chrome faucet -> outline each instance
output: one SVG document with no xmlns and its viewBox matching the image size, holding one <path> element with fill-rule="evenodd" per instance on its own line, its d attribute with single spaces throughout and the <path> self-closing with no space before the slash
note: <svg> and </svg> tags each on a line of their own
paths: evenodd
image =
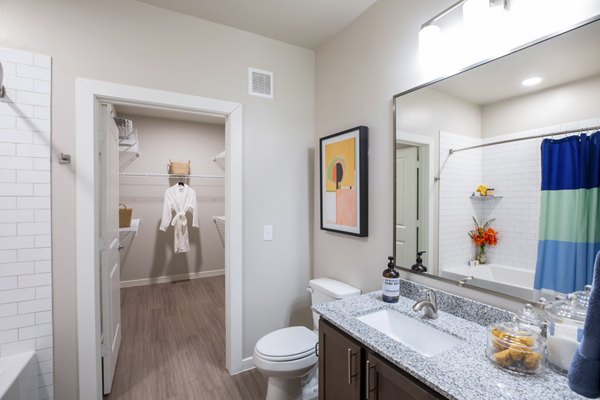
<svg viewBox="0 0 600 400">
<path fill-rule="evenodd" d="M 437 299 L 434 291 L 429 288 L 426 292 L 427 299 L 419 301 L 413 305 L 413 310 L 417 312 L 423 310 L 426 318 L 434 319 L 438 319 L 437 306 Z"/>
</svg>

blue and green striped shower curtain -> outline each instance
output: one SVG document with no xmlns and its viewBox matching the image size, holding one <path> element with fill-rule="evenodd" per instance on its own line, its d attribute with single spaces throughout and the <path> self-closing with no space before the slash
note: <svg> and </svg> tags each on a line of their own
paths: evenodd
<svg viewBox="0 0 600 400">
<path fill-rule="evenodd" d="M 560 139 L 545 139 L 541 145 L 542 166 L 541 211 L 537 262 L 534 289 L 548 289 L 564 293 L 568 293 L 583 289 L 584 285 L 591 284 L 595 257 L 600 248 L 600 215 L 599 211 L 600 201 L 600 131 L 590 135 L 583 134 Z"/>
</svg>

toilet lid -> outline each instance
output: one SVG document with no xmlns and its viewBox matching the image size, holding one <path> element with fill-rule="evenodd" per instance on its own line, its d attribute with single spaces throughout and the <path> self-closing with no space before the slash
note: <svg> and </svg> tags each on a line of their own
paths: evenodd
<svg viewBox="0 0 600 400">
<path fill-rule="evenodd" d="M 255 349 L 264 359 L 275 361 L 289 361 L 305 357 L 314 352 L 318 337 L 314 332 L 302 326 L 297 326 L 277 330 L 266 335 L 257 342 Z"/>
</svg>

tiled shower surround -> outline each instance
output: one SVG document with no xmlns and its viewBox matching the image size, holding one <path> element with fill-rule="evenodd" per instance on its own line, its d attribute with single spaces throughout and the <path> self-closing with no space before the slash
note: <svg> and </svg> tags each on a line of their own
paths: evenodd
<svg viewBox="0 0 600 400">
<path fill-rule="evenodd" d="M 541 165 L 539 148 L 542 139 L 528 140 L 464 151 L 448 156 L 448 150 L 485 143 L 480 139 L 441 132 L 440 139 L 441 184 L 440 189 L 440 265 L 442 269 L 455 266 L 464 265 L 475 256 L 475 247 L 466 233 L 474 227 L 472 217 L 476 217 L 480 223 L 495 218 L 492 225 L 499 233 L 498 246 L 488 247 L 488 262 L 534 271 L 536 266 L 540 205 Z M 480 184 L 495 188 L 495 197 L 482 199 L 470 197 Z"/>
<path fill-rule="evenodd" d="M 0 61 L 4 69 L 4 84 L 7 96 L 0 100 L 0 358 L 27 351 L 36 351 L 38 362 L 38 374 L 39 400 L 53 398 L 53 363 L 51 249 L 50 147 L 51 121 L 51 57 L 15 50 L 0 48 Z"/>
<path fill-rule="evenodd" d="M 440 269 L 463 265 L 475 257 L 475 248 L 466 233 L 473 228 L 472 215 L 481 222 L 494 218 L 493 226 L 499 233 L 497 246 L 488 248 L 488 262 L 534 271 L 536 266 L 539 231 L 541 174 L 541 155 L 540 148 L 543 138 L 519 141 L 474 149 L 447 155 L 450 148 L 456 149 L 469 146 L 599 125 L 600 118 L 567 123 L 528 131 L 482 139 L 443 132 L 440 133 L 440 204 L 439 211 Z M 496 197 L 488 199 L 475 199 L 469 198 L 480 183 L 494 188 Z"/>
</svg>

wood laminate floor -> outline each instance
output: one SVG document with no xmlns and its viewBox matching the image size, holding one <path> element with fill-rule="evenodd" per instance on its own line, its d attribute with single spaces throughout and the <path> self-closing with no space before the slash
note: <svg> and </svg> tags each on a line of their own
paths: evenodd
<svg viewBox="0 0 600 400">
<path fill-rule="evenodd" d="M 266 394 L 266 380 L 256 369 L 230 377 L 225 367 L 225 297 L 224 276 L 121 289 L 122 313 L 122 342 L 112 392 L 104 400 L 263 400 Z"/>
</svg>

